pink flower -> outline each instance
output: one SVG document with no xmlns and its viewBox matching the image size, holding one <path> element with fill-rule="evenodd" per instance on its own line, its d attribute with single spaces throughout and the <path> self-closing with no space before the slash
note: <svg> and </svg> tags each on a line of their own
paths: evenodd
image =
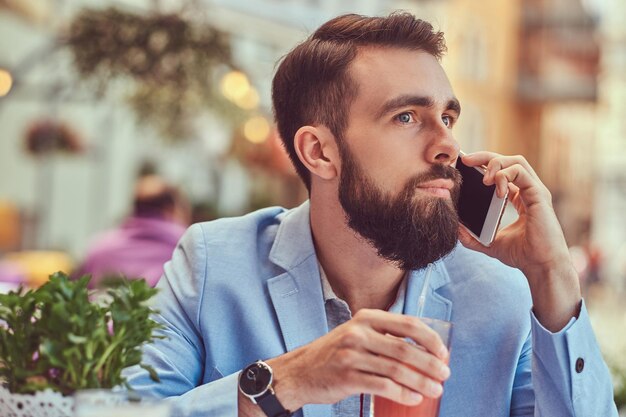
<svg viewBox="0 0 626 417">
<path fill-rule="evenodd" d="M 112 336 L 114 335 L 114 327 L 113 320 L 111 319 L 109 319 L 107 323 L 107 327 L 108 333 L 111 337 Z"/>
<path fill-rule="evenodd" d="M 60 375 L 60 370 L 56 368 L 52 368 L 48 370 L 48 374 L 49 378 L 54 379 L 58 378 Z"/>
</svg>

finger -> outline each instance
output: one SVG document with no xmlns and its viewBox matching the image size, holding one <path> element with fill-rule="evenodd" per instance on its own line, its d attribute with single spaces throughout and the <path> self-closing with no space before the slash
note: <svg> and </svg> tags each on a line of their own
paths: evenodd
<svg viewBox="0 0 626 417">
<path fill-rule="evenodd" d="M 358 370 L 388 378 L 412 391 L 417 392 L 427 397 L 436 398 L 440 396 L 443 392 L 442 381 L 427 376 L 421 373 L 404 363 L 394 359 L 384 356 L 376 356 L 369 353 L 359 352 L 360 357 L 354 367 Z M 417 352 L 419 349 L 412 347 Z M 401 343 L 409 344 L 406 341 Z"/>
<path fill-rule="evenodd" d="M 425 324 L 417 317 L 395 314 L 380 310 L 376 310 L 362 309 L 355 315 L 354 319 L 364 322 L 379 333 L 383 335 L 387 333 L 403 338 L 407 337 L 413 340 L 419 345 L 442 359 L 448 358 L 448 351 L 441 338 L 436 332 Z"/>
<path fill-rule="evenodd" d="M 486 166 L 487 170 L 485 174 L 485 181 L 490 184 L 492 182 L 493 176 L 498 170 L 517 164 L 521 165 L 529 171 L 529 173 L 537 179 L 539 178 L 535 171 L 527 160 L 522 155 L 510 156 L 505 156 L 494 152 L 484 151 L 464 155 L 462 159 L 465 164 L 469 166 Z"/>
<path fill-rule="evenodd" d="M 528 171 L 531 176 L 538 180 L 540 179 L 534 170 L 528 162 L 523 156 L 499 156 L 490 160 L 487 164 L 487 169 L 485 173 L 485 183 L 491 183 L 496 173 L 501 170 L 509 167 L 515 165 L 520 165 Z"/>
<path fill-rule="evenodd" d="M 496 172 L 495 178 L 496 190 L 498 197 L 503 198 L 509 190 L 508 184 L 512 183 L 519 188 L 519 193 L 526 205 L 530 205 L 541 202 L 543 198 L 543 192 L 545 188 L 541 182 L 537 180 L 524 168 L 520 165 L 514 165 Z"/>
<path fill-rule="evenodd" d="M 359 373 L 357 376 L 358 380 L 357 387 L 359 392 L 383 397 L 398 403 L 410 406 L 414 406 L 419 404 L 423 401 L 423 397 L 420 393 L 413 391 L 408 388 L 397 383 L 390 379 L 373 374 L 363 373 Z"/>
<path fill-rule="evenodd" d="M 513 204 L 513 206 L 519 215 L 525 213 L 525 209 L 523 200 L 520 195 L 520 189 L 516 185 L 512 183 L 508 183 L 509 192 L 508 197 L 509 201 Z"/>
<path fill-rule="evenodd" d="M 486 166 L 492 159 L 503 156 L 502 155 L 494 152 L 486 151 L 479 151 L 481 152 L 476 152 L 464 155 L 462 158 L 463 163 L 469 166 L 473 166 L 473 167 L 482 165 Z"/>
<path fill-rule="evenodd" d="M 516 168 L 511 169 L 507 168 L 511 174 L 507 175 L 507 173 L 502 170 L 497 170 L 493 177 L 493 182 L 496 187 L 496 194 L 498 198 L 505 198 L 508 194 L 509 189 L 508 184 L 517 179 L 519 172 Z M 509 181 L 509 178 L 512 174 L 513 178 Z"/>
<path fill-rule="evenodd" d="M 382 357 L 392 360 L 386 365 L 409 369 L 407 366 L 411 367 L 421 375 L 439 381 L 444 381 L 450 376 L 450 370 L 444 361 L 436 356 L 404 339 L 386 335 L 382 335 L 372 330 L 369 336 L 371 343 L 368 347 L 369 351 Z M 384 375 L 393 375 L 394 369 L 391 369 L 391 374 L 388 373 Z"/>
<path fill-rule="evenodd" d="M 517 195 L 520 189 L 517 185 L 514 184 L 509 182 L 508 186 L 509 188 L 509 195 L 513 197 L 513 196 Z"/>
</svg>

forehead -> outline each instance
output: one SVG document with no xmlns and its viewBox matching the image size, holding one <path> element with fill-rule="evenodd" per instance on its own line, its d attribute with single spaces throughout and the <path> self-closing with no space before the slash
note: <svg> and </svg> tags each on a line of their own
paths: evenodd
<svg viewBox="0 0 626 417">
<path fill-rule="evenodd" d="M 353 111 L 355 106 L 364 105 L 368 107 L 379 105 L 385 101 L 397 96 L 410 94 L 429 97 L 437 104 L 447 103 L 454 95 L 452 88 L 446 75 L 437 58 L 424 51 L 401 48 L 379 47 L 366 47 L 360 49 L 349 70 L 351 77 L 358 86 L 358 94 L 353 104 Z"/>
</svg>

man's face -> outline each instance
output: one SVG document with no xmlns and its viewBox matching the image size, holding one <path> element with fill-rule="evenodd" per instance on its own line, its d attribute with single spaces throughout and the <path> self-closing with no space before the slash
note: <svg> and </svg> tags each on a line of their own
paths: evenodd
<svg viewBox="0 0 626 417">
<path fill-rule="evenodd" d="M 342 162 L 339 186 L 339 200 L 346 214 L 349 226 L 373 245 L 381 256 L 395 263 L 404 269 L 418 269 L 450 252 L 456 244 L 458 231 L 458 218 L 454 206 L 458 197 L 460 178 L 457 171 L 451 166 L 458 156 L 458 145 L 451 135 L 451 129 L 460 111 L 444 72 L 435 58 L 425 52 L 402 49 L 370 48 L 361 51 L 350 68 L 351 75 L 359 86 L 358 94 L 350 109 L 348 126 L 343 138 L 339 138 Z"/>
</svg>

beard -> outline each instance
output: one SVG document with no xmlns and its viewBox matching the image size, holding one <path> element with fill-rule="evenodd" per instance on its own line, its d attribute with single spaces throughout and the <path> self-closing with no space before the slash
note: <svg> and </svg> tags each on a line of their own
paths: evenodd
<svg viewBox="0 0 626 417">
<path fill-rule="evenodd" d="M 409 179 L 401 191 L 395 196 L 382 190 L 369 178 L 346 146 L 341 146 L 342 168 L 339 184 L 339 201 L 345 212 L 348 226 L 356 232 L 377 250 L 378 255 L 405 270 L 420 269 L 450 253 L 457 243 L 459 222 L 456 206 L 458 199 L 461 180 L 460 175 L 456 169 L 450 166 L 435 164 L 430 170 Z M 451 179 L 454 183 L 451 193 L 451 200 L 422 193 L 416 188 L 422 183 L 436 179 Z"/>
</svg>

